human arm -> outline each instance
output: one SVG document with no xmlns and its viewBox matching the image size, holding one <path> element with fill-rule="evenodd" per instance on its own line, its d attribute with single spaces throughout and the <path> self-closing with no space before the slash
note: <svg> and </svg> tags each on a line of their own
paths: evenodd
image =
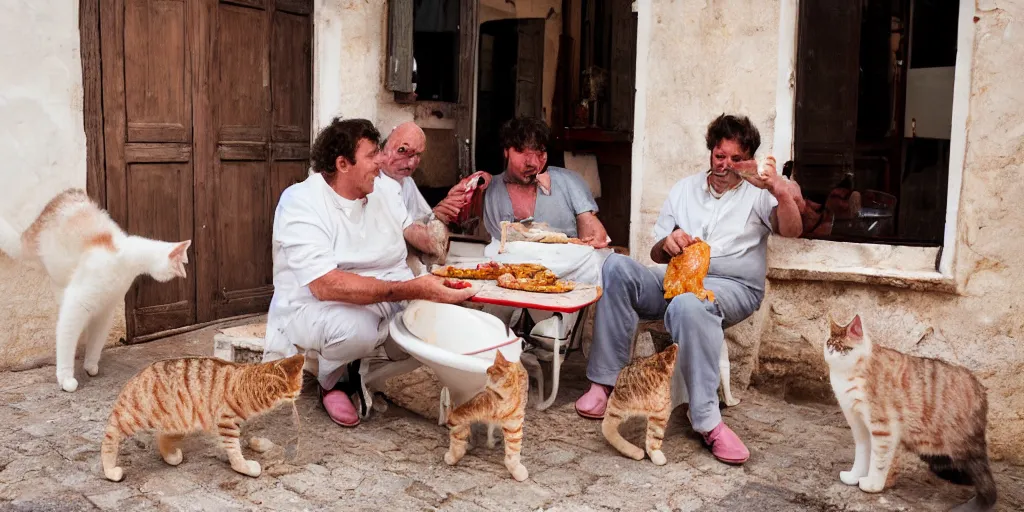
<svg viewBox="0 0 1024 512">
<path fill-rule="evenodd" d="M 420 299 L 435 302 L 455 304 L 466 301 L 477 292 L 472 288 L 458 290 L 445 287 L 442 283 L 442 279 L 432 275 L 424 275 L 408 281 L 386 281 L 334 269 L 309 284 L 310 291 L 318 300 L 342 302 L 359 305 Z"/>
<path fill-rule="evenodd" d="M 410 245 L 421 252 L 429 255 L 436 256 L 441 252 L 443 248 L 437 245 L 446 241 L 435 240 L 431 235 L 428 226 L 419 222 L 414 222 L 404 229 L 403 234 L 405 241 Z"/>
<path fill-rule="evenodd" d="M 776 170 L 776 162 L 774 157 L 770 156 L 766 159 L 763 171 L 757 171 L 756 161 L 748 160 L 734 165 L 740 170 L 740 175 L 747 181 L 759 188 L 766 190 L 774 197 L 778 204 L 772 211 L 770 215 L 770 223 L 772 231 L 784 237 L 799 237 L 803 231 L 803 221 L 801 217 L 801 209 L 805 207 L 804 201 L 798 184 L 779 175 Z"/>
<path fill-rule="evenodd" d="M 606 229 L 603 224 L 594 212 L 585 212 L 576 216 L 578 237 L 586 244 L 598 249 L 603 248 L 608 246 L 608 235 Z"/>
</svg>

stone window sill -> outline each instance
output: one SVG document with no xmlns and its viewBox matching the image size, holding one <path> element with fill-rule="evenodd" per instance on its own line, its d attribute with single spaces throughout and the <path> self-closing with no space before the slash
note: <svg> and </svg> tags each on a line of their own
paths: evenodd
<svg viewBox="0 0 1024 512">
<path fill-rule="evenodd" d="M 939 253 L 939 247 L 917 247 L 833 242 L 821 240 L 791 239 L 773 236 L 769 239 L 768 262 L 768 279 L 782 280 L 847 282 L 887 286 L 922 291 L 931 291 L 954 294 L 958 293 L 955 276 L 942 274 L 936 270 Z"/>
</svg>

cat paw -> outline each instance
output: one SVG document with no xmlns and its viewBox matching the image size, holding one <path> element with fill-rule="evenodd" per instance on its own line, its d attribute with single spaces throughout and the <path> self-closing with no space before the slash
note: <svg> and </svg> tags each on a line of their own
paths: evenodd
<svg viewBox="0 0 1024 512">
<path fill-rule="evenodd" d="M 257 461 L 246 460 L 242 462 L 244 465 L 237 467 L 233 465 L 232 467 L 236 472 L 252 477 L 256 477 L 260 476 L 262 469 L 260 465 Z"/>
<path fill-rule="evenodd" d="M 123 469 L 120 467 L 115 467 L 109 470 L 105 469 L 104 474 L 107 479 L 111 481 L 118 482 L 123 479 Z"/>
<path fill-rule="evenodd" d="M 667 462 L 666 456 L 664 454 L 661 450 L 654 450 L 649 453 L 652 462 L 656 465 L 665 465 Z"/>
<path fill-rule="evenodd" d="M 510 470 L 510 472 L 514 479 L 521 482 L 528 478 L 528 471 L 524 465 L 520 464 L 514 468 Z"/>
<path fill-rule="evenodd" d="M 727 407 L 733 407 L 737 405 L 742 401 L 733 397 L 727 397 L 724 401 Z"/>
<path fill-rule="evenodd" d="M 627 449 L 621 452 L 623 455 L 629 458 L 636 460 L 643 460 L 645 455 L 644 450 L 636 447 L 632 447 L 631 449 Z"/>
<path fill-rule="evenodd" d="M 181 449 L 176 449 L 174 453 L 164 456 L 163 459 L 166 463 L 172 466 L 176 466 L 180 464 L 183 459 L 183 455 Z"/>
<path fill-rule="evenodd" d="M 852 471 L 841 471 L 839 476 L 842 483 L 852 486 L 859 484 L 860 477 L 855 473 L 851 470 Z"/>
<path fill-rule="evenodd" d="M 99 370 L 98 363 L 84 363 L 83 367 L 88 376 L 93 377 L 97 375 Z"/>
<path fill-rule="evenodd" d="M 450 451 L 445 453 L 444 460 L 446 464 L 450 465 L 454 465 L 458 463 L 462 456 L 457 456 L 452 452 Z"/>
<path fill-rule="evenodd" d="M 859 487 L 862 491 L 870 493 L 878 493 L 882 491 L 884 486 L 884 481 L 878 484 L 868 477 L 861 477 L 858 482 Z"/>
<path fill-rule="evenodd" d="M 64 378 L 58 378 L 59 382 L 62 389 L 67 392 L 72 392 L 76 391 L 78 386 L 78 382 L 75 378 L 71 377 L 66 377 Z"/>
</svg>

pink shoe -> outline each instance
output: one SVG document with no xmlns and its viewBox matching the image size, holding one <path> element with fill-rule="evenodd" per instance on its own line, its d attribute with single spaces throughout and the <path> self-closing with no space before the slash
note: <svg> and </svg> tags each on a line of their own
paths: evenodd
<svg viewBox="0 0 1024 512">
<path fill-rule="evenodd" d="M 580 416 L 590 419 L 603 419 L 607 405 L 608 398 L 611 391 L 609 387 L 596 383 L 592 383 L 590 389 L 576 401 L 575 406 L 576 411 Z"/>
<path fill-rule="evenodd" d="M 326 391 L 321 386 L 320 391 L 322 403 L 330 418 L 335 423 L 344 427 L 354 427 L 358 425 L 360 421 L 355 407 L 349 398 L 343 391 L 337 390 Z"/>
<path fill-rule="evenodd" d="M 711 431 L 702 435 L 705 443 L 709 446 L 713 455 L 720 461 L 730 464 L 741 464 L 745 462 L 749 459 L 750 453 L 738 436 L 722 421 Z"/>
</svg>

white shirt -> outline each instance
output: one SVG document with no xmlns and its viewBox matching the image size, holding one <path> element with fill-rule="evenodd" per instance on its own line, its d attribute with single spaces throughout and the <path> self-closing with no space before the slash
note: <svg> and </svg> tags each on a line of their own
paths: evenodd
<svg viewBox="0 0 1024 512">
<path fill-rule="evenodd" d="M 372 193 L 362 200 L 348 200 L 337 194 L 325 181 L 321 174 L 315 172 L 302 182 L 289 187 L 283 192 L 275 212 L 272 241 L 274 295 L 269 308 L 267 331 L 267 348 L 284 343 L 281 332 L 304 305 L 319 302 L 312 294 L 307 285 L 335 269 L 388 281 L 402 281 L 412 279 L 413 275 L 406 262 L 407 250 L 402 230 L 410 223 L 408 216 L 398 217 L 389 206 L 383 194 Z"/>
<path fill-rule="evenodd" d="M 712 258 L 737 257 L 747 253 L 765 241 L 771 230 L 771 215 L 778 202 L 769 192 L 742 181 L 738 187 L 728 191 L 718 200 L 712 196 L 705 171 L 678 181 L 671 190 L 653 230 L 654 240 L 661 241 L 677 227 L 691 236 L 700 238 L 709 244 Z"/>
<path fill-rule="evenodd" d="M 412 220 L 422 220 L 433 212 L 432 210 L 419 190 L 411 176 L 407 176 L 400 181 L 395 180 L 381 171 L 375 181 L 375 190 L 387 195 L 389 207 L 398 215 L 402 212 Z"/>
</svg>

